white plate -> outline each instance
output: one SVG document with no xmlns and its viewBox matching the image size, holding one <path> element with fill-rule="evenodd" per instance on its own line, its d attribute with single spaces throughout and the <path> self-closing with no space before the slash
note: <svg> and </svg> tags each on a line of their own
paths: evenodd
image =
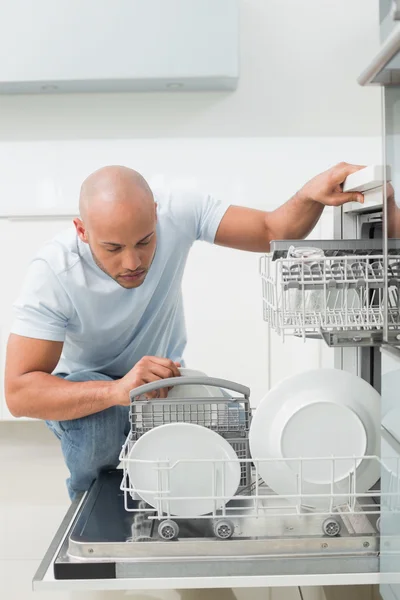
<svg viewBox="0 0 400 600">
<path fill-rule="evenodd" d="M 175 399 L 182 398 L 180 399 L 200 398 L 217 397 L 222 398 L 224 396 L 221 390 L 217 387 L 201 385 L 179 385 L 181 386 L 176 386 L 170 390 L 167 397 L 171 399 Z M 178 368 L 182 377 L 208 377 L 205 373 L 200 371 L 187 368 Z"/>
<path fill-rule="evenodd" d="M 137 426 L 140 427 L 143 419 L 146 429 L 149 425 L 154 426 L 178 422 L 184 422 L 197 424 L 208 427 L 215 427 L 226 419 L 228 414 L 228 407 L 226 403 L 211 403 L 211 398 L 225 398 L 220 388 L 202 385 L 179 385 L 171 389 L 168 394 L 167 399 L 163 400 L 166 404 L 156 403 L 151 403 L 147 406 L 143 405 L 136 412 Z M 186 368 L 179 368 L 182 377 L 207 377 L 206 374 L 200 371 Z M 174 402 L 182 400 L 182 406 L 168 405 L 168 399 Z M 199 398 L 206 399 L 210 398 L 210 403 L 206 402 L 198 403 L 195 400 Z"/>
<path fill-rule="evenodd" d="M 220 510 L 235 494 L 240 482 L 241 469 L 239 460 L 231 445 L 218 434 L 207 428 L 187 423 L 173 423 L 154 428 L 139 438 L 132 448 L 129 458 L 134 460 L 155 461 L 168 461 L 163 464 L 172 468 L 161 471 L 161 478 L 155 464 L 128 462 L 128 471 L 131 484 L 137 494 L 150 505 L 157 508 L 157 493 L 161 491 L 171 492 L 161 500 L 161 511 L 166 514 L 168 510 L 172 515 L 193 517 L 211 513 L 215 507 Z M 225 497 L 214 502 L 213 491 L 214 464 L 215 466 L 215 495 Z M 230 461 L 215 463 L 206 461 L 208 459 Z M 186 496 L 187 500 L 173 499 Z M 205 462 L 192 462 L 200 458 Z M 175 462 L 190 459 L 190 462 Z M 161 489 L 157 484 L 161 480 Z"/>
<path fill-rule="evenodd" d="M 379 479 L 379 461 L 366 459 L 356 460 L 339 457 L 363 457 L 367 455 L 379 455 L 380 441 L 379 431 L 380 411 L 380 395 L 364 380 L 347 372 L 334 369 L 315 369 L 283 380 L 266 395 L 257 408 L 252 421 L 249 435 L 250 449 L 253 459 L 281 459 L 259 462 L 259 474 L 276 493 L 284 496 L 299 493 L 298 482 L 301 473 L 302 494 L 308 495 L 301 503 L 325 509 L 329 503 L 329 499 L 317 498 L 312 494 L 331 494 L 330 481 L 334 479 L 334 494 L 345 494 L 336 498 L 335 504 L 346 502 L 346 495 L 349 491 L 349 475 L 356 466 L 357 492 L 364 493 Z M 299 460 L 290 461 L 285 459 L 329 457 L 335 457 L 333 474 L 331 460 L 303 460 L 301 468 Z"/>
</svg>

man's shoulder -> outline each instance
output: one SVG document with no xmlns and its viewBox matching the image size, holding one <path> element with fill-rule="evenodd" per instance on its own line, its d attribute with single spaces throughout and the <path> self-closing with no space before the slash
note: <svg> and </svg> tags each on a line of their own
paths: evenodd
<svg viewBox="0 0 400 600">
<path fill-rule="evenodd" d="M 80 258 L 79 246 L 76 231 L 74 227 L 69 227 L 59 233 L 51 239 L 46 242 L 38 251 L 33 259 L 35 261 L 44 261 L 54 273 L 55 275 L 59 275 L 64 272 L 70 269 L 75 265 L 80 262 Z"/>
<path fill-rule="evenodd" d="M 180 239 L 186 239 L 190 244 L 197 240 L 202 240 L 213 243 L 215 239 L 215 233 L 229 205 L 205 191 L 194 181 L 182 181 L 176 183 L 168 189 L 154 194 L 158 207 L 157 211 L 161 221 L 169 224 L 166 230 L 177 235 Z"/>
<path fill-rule="evenodd" d="M 158 209 L 161 214 L 167 215 L 176 212 L 178 212 L 184 208 L 202 201 L 205 195 L 203 191 L 197 187 L 194 183 L 186 182 L 176 182 L 162 188 L 157 188 L 153 190 L 154 198 L 157 203 Z"/>
<path fill-rule="evenodd" d="M 168 223 L 168 229 L 173 229 L 185 235 L 188 231 L 188 226 L 193 225 L 198 221 L 206 195 L 193 184 L 185 182 L 181 182 L 162 188 L 164 189 L 154 191 L 154 198 L 157 204 L 157 214 L 162 223 Z"/>
</svg>

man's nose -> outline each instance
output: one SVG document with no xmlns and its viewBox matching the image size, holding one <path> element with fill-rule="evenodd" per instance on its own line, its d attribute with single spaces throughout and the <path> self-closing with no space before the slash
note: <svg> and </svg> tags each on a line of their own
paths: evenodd
<svg viewBox="0 0 400 600">
<path fill-rule="evenodd" d="M 141 261 L 139 257 L 139 255 L 136 251 L 132 251 L 125 254 L 123 262 L 123 268 L 128 271 L 134 271 L 141 267 Z"/>
</svg>

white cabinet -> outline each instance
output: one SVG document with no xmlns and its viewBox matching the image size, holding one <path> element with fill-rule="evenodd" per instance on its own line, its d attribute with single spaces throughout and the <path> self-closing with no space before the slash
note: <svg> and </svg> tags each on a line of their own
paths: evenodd
<svg viewBox="0 0 400 600">
<path fill-rule="evenodd" d="M 351 585 L 347 586 L 325 586 L 322 590 L 323 594 L 320 600 L 381 600 L 381 596 L 379 594 L 379 587 L 376 585 Z M 303 600 L 314 600 L 313 596 L 309 597 L 303 593 Z M 319 600 L 318 596 L 315 600 Z"/>
<path fill-rule="evenodd" d="M 7 409 L 4 394 L 4 372 L 7 342 L 13 319 L 12 305 L 17 296 L 22 285 L 29 262 L 43 244 L 71 223 L 71 218 L 57 218 L 53 219 L 18 219 L 14 220 L 0 219 L 0 233 L 1 247 L 0 264 L 3 284 L 1 288 L 0 335 L 0 420 L 16 420 Z"/>
<path fill-rule="evenodd" d="M 302 600 L 381 600 L 381 597 L 379 593 L 379 586 L 375 585 L 351 585 L 347 586 L 328 586 L 320 587 L 316 586 L 312 587 L 301 587 Z"/>
<path fill-rule="evenodd" d="M 300 592 L 298 587 L 291 588 L 271 588 L 270 600 L 302 600 Z"/>
<path fill-rule="evenodd" d="M 213 593 L 215 593 L 215 600 L 298 600 L 302 600 L 299 589 L 296 585 L 295 587 L 248 588 L 244 588 L 229 590 L 203 590 L 204 596 L 204 600 L 213 600 Z M 186 600 L 202 600 L 203 596 L 199 597 L 196 595 L 202 590 L 193 590 L 191 593 L 195 595 L 193 597 L 183 598 Z"/>
<path fill-rule="evenodd" d="M 308 587 L 302 586 L 301 589 L 302 600 L 326 600 L 326 597 L 324 593 L 324 588 L 322 587 L 316 586 L 312 586 Z M 346 600 L 343 597 L 342 600 Z"/>
<path fill-rule="evenodd" d="M 0 93 L 118 92 L 176 90 L 219 90 L 236 89 L 239 69 L 239 0 L 120 0 L 114 3 L 107 0 L 39 0 L 33 3 L 29 0 L 14 0 L 3 7 L 0 25 L 0 55 L 10 59 L 0 61 Z"/>
</svg>

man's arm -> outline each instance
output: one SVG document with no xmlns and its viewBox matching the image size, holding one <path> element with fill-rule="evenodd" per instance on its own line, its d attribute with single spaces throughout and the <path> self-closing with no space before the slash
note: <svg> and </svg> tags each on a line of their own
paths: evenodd
<svg viewBox="0 0 400 600">
<path fill-rule="evenodd" d="M 270 240 L 287 239 L 301 239 L 307 236 L 315 226 L 319 219 L 325 206 L 339 206 L 351 201 L 363 202 L 363 194 L 355 192 L 344 193 L 340 186 L 348 176 L 365 167 L 341 163 L 318 175 L 304 185 L 291 199 L 274 211 L 268 212 L 237 206 L 229 207 L 220 223 L 215 239 L 215 244 L 248 251 L 261 252 L 269 252 Z"/>
<path fill-rule="evenodd" d="M 11 334 L 8 342 L 5 375 L 5 384 L 6 402 L 11 413 L 17 417 L 23 416 L 48 420 L 67 420 L 80 418 L 103 410 L 115 405 L 129 405 L 129 391 L 146 383 L 157 380 L 180 375 L 177 365 L 168 359 L 153 357 L 145 357 L 139 361 L 127 375 L 118 381 L 100 381 L 76 382 L 67 381 L 51 374 L 58 363 L 64 343 L 37 339 Z M 168 390 L 161 390 L 160 397 L 166 397 Z"/>
<path fill-rule="evenodd" d="M 18 417 L 22 416 L 52 420 L 65 420 L 74 419 L 94 413 L 112 406 L 113 402 L 110 386 L 112 382 L 98 381 L 79 383 L 66 381 L 51 374 L 57 364 L 61 354 L 63 342 L 58 342 L 29 338 L 11 334 L 8 342 L 5 375 L 5 384 L 6 402 L 11 413 Z"/>
</svg>

